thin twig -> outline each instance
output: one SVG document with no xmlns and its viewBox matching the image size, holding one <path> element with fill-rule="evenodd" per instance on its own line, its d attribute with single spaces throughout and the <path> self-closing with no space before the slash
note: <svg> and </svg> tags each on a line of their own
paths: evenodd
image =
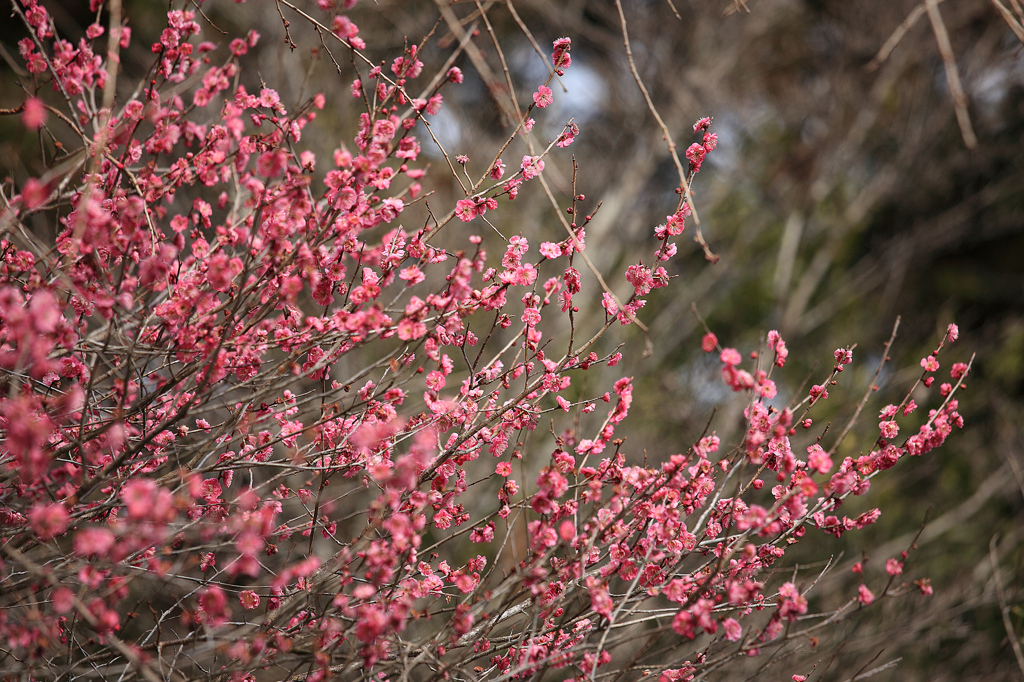
<svg viewBox="0 0 1024 682">
<path fill-rule="evenodd" d="M 970 149 L 975 149 L 977 145 L 977 139 L 973 130 L 967 109 L 968 100 L 961 83 L 955 61 L 955 57 L 947 31 L 938 8 L 938 0 L 925 0 L 926 7 L 943 61 L 958 123 L 966 146 Z"/>
<path fill-rule="evenodd" d="M 884 365 L 889 359 L 889 353 L 895 340 L 900 323 L 901 318 L 897 315 L 889 340 L 885 343 L 882 357 L 871 381 L 855 411 L 832 447 L 829 451 L 830 455 L 835 453 L 855 424 L 864 407 L 872 394 L 876 390 L 878 378 Z"/>
<path fill-rule="evenodd" d="M 488 91 L 507 119 L 507 123 L 514 121 L 514 106 L 509 106 L 510 93 L 503 93 L 503 88 L 481 51 L 471 40 L 464 41 L 466 54 L 486 86 Z M 463 43 L 466 33 L 458 18 L 452 10 L 451 5 L 443 0 L 434 0 L 442 17 L 454 35 Z"/>
<path fill-rule="evenodd" d="M 993 3 L 1011 29 L 1020 40 L 1024 43 L 1024 27 L 1018 19 L 998 0 L 992 0 Z"/>
<path fill-rule="evenodd" d="M 667 126 L 658 111 L 636 68 L 631 49 L 626 18 L 620 0 L 616 0 L 615 4 L 619 15 L 624 47 L 631 73 L 641 92 L 649 109 L 663 132 L 665 142 L 675 165 L 682 190 L 690 207 L 695 226 L 695 240 L 701 246 L 708 261 L 715 264 L 720 258 L 711 251 L 702 234 L 700 221 L 696 207 L 692 197 L 690 186 L 686 178 L 686 173 L 677 152 L 677 147 Z"/>
<path fill-rule="evenodd" d="M 925 13 L 926 10 L 923 3 L 916 6 L 900 24 L 896 28 L 880 49 L 878 53 L 865 68 L 870 72 L 878 69 L 883 62 L 886 61 L 892 52 L 905 36 L 916 24 Z"/>
<path fill-rule="evenodd" d="M 122 28 L 121 23 L 122 5 L 121 0 L 110 0 L 108 7 L 109 20 L 108 27 L 108 40 L 106 66 L 106 78 L 103 91 L 102 106 L 105 113 L 101 113 L 99 124 L 102 131 L 110 117 L 116 93 L 117 73 L 120 62 L 120 41 Z"/>
<path fill-rule="evenodd" d="M 542 173 L 538 178 L 551 204 L 556 210 L 560 221 L 566 231 L 573 246 L 580 255 L 604 291 L 610 295 L 620 311 L 624 312 L 631 321 L 635 323 L 643 332 L 645 336 L 645 349 L 643 353 L 644 358 L 649 357 L 653 351 L 653 346 L 648 327 L 641 322 L 636 316 L 625 307 L 606 282 L 598 269 L 586 253 L 579 241 L 574 231 L 560 211 L 557 211 L 559 206 L 545 178 Z"/>
<path fill-rule="evenodd" d="M 516 11 L 511 0 L 506 0 L 506 5 L 512 17 L 532 46 L 548 70 L 550 78 L 556 79 L 562 87 L 564 93 L 568 91 L 558 77 L 552 65 L 541 49 L 528 27 Z"/>
<path fill-rule="evenodd" d="M 998 534 L 992 536 L 989 546 L 990 561 L 992 565 L 994 584 L 1001 615 L 1008 639 L 1014 652 L 1019 669 L 1024 673 L 1024 653 L 1021 649 L 1020 642 L 1009 616 L 1010 607 L 1008 606 L 1002 586 L 999 571 L 998 553 L 996 549 Z"/>
<path fill-rule="evenodd" d="M 1011 468 L 1018 486 L 1018 487 L 1024 497 L 1024 472 L 1022 472 L 1020 466 L 1016 461 L 1014 457 L 1014 454 L 1004 449 L 1003 452 L 1004 457 Z"/>
</svg>

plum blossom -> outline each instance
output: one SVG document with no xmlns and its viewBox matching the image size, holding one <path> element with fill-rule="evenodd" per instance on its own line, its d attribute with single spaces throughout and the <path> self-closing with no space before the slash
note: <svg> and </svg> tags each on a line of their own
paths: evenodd
<svg viewBox="0 0 1024 682">
<path fill-rule="evenodd" d="M 780 368 L 784 367 L 789 352 L 784 341 L 777 330 L 770 330 L 767 336 L 767 344 L 769 348 L 775 352 L 775 365 Z"/>
<path fill-rule="evenodd" d="M 43 103 L 39 98 L 31 97 L 24 102 L 22 113 L 22 121 L 26 128 L 33 131 L 38 129 L 45 125 L 48 117 L 48 113 Z"/>
<path fill-rule="evenodd" d="M 48 541 L 61 534 L 67 529 L 70 518 L 65 506 L 59 503 L 52 504 L 36 504 L 29 513 L 29 519 L 32 529 L 41 540 Z"/>
<path fill-rule="evenodd" d="M 115 536 L 111 531 L 103 528 L 93 527 L 87 527 L 80 530 L 75 534 L 74 545 L 75 553 L 80 556 L 105 556 L 115 542 Z"/>
<path fill-rule="evenodd" d="M 571 65 L 571 58 L 569 54 L 571 46 L 571 39 L 567 37 L 563 37 L 553 41 L 552 63 L 556 70 L 562 71 Z"/>
<path fill-rule="evenodd" d="M 539 175 L 544 169 L 544 162 L 542 158 L 538 156 L 530 156 L 528 155 L 523 157 L 521 168 L 524 180 L 529 180 Z"/>
<path fill-rule="evenodd" d="M 251 610 L 257 608 L 260 603 L 260 597 L 254 590 L 244 590 L 239 593 L 239 602 L 244 609 Z"/>
<path fill-rule="evenodd" d="M 317 0 L 335 40 L 361 70 L 350 91 L 370 105 L 353 121 L 355 147 L 301 148 L 323 138 L 307 127 L 330 110 L 322 93 L 289 112 L 278 89 L 262 85 L 249 64 L 258 35 L 224 36 L 221 60 L 189 10 L 172 10 L 154 33 L 154 71 L 99 135 L 85 174 L 27 179 L 10 207 L 16 220 L 52 200 L 57 238 L 40 250 L 0 237 L 0 366 L 8 383 L 0 398 L 0 459 L 8 468 L 0 509 L 1 534 L 47 572 L 5 603 L 0 639 L 35 665 L 59 661 L 86 641 L 99 677 L 126 654 L 149 655 L 127 611 L 167 579 L 195 586 L 162 603 L 161 621 L 181 629 L 180 658 L 244 681 L 270 661 L 324 680 L 338 662 L 382 680 L 401 662 L 406 634 L 429 638 L 439 662 L 476 661 L 502 678 L 597 674 L 619 651 L 594 649 L 634 580 L 636 597 L 674 603 L 670 627 L 682 639 L 716 635 L 753 653 L 808 610 L 798 586 L 775 579 L 789 544 L 814 531 L 840 536 L 877 522 L 879 509 L 843 516 L 840 503 L 906 455 L 922 456 L 963 424 L 952 384 L 943 384 L 939 406 L 896 400 L 879 415 L 880 437 L 840 464 L 816 441 L 796 388 L 801 377 L 781 376 L 789 352 L 777 329 L 766 333 L 770 357 L 722 346 L 710 331 L 699 342 L 748 409 L 734 443 L 709 432 L 650 459 L 623 441 L 621 426 L 631 410 L 650 406 L 630 376 L 612 375 L 634 348 L 591 336 L 591 330 L 629 323 L 678 274 L 668 262 L 681 250 L 691 207 L 682 191 L 663 207 L 652 250 L 597 287 L 584 257 L 590 202 L 574 185 L 565 222 L 520 226 L 504 215 L 481 231 L 453 229 L 434 239 L 444 219 L 487 217 L 545 169 L 580 133 L 573 121 L 509 173 L 496 145 L 482 184 L 449 201 L 420 183 L 428 169 L 415 134 L 443 106 L 442 89 L 466 81 L 460 67 L 446 66 L 423 88 L 408 84 L 425 70 L 413 40 L 366 65 L 358 26 L 340 13 L 356 0 Z M 109 73 L 97 23 L 76 43 L 52 38 L 53 22 L 38 0 L 21 1 L 31 35 L 18 46 L 28 71 L 54 83 L 89 127 Z M 487 591 L 498 586 L 474 545 L 495 542 L 494 552 L 524 530 L 526 546 L 505 578 L 531 612 L 505 621 Z M 687 158 L 694 172 L 718 146 L 710 117 L 698 121 Z M 704 673 L 705 656 L 699 653 L 656 676 L 674 682 Z M 19 113 L 26 130 L 40 130 L 49 110 L 31 95 Z M 569 38 L 557 39 L 550 59 L 557 74 L 571 66 Z M 429 221 L 409 218 L 409 208 L 430 193 Z M 271 629 L 245 626 L 261 606 L 275 623 Z M 811 390 L 814 402 L 843 387 L 831 378 Z M 554 103 L 547 83 L 531 94 L 538 109 Z M 558 338 L 570 324 L 575 330 L 567 353 Z M 891 575 L 902 571 L 904 556 L 886 562 Z M 862 585 L 855 597 L 865 606 L 875 597 Z M 838 350 L 836 368 L 853 360 L 849 349 Z M 541 463 L 529 449 L 552 443 Z M 536 632 L 514 631 L 520 621 L 537 623 Z M 952 363 L 954 384 L 970 368 Z M 535 251 L 518 230 L 538 234 Z M 127 28 L 109 36 L 127 47 Z"/>
<path fill-rule="evenodd" d="M 563 148 L 570 146 L 574 141 L 576 137 L 579 133 L 579 129 L 576 123 L 570 123 L 562 132 L 556 141 L 556 147 Z"/>
<path fill-rule="evenodd" d="M 541 85 L 533 95 L 534 102 L 538 108 L 545 108 L 553 102 L 553 95 L 551 89 L 546 86 Z"/>
</svg>

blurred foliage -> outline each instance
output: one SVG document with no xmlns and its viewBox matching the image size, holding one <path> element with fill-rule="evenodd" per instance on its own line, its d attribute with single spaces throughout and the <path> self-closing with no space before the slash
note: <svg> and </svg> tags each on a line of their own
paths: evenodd
<svg viewBox="0 0 1024 682">
<path fill-rule="evenodd" d="M 960 408 L 968 425 L 935 454 L 905 460 L 871 491 L 870 505 L 885 510 L 877 526 L 841 539 L 807 539 L 800 555 L 809 561 L 843 553 L 828 594 L 817 593 L 822 605 L 845 598 L 858 581 L 849 564 L 867 553 L 866 583 L 884 586 L 884 560 L 906 549 L 927 513 L 930 520 L 900 579 L 932 578 L 933 597 L 909 593 L 846 621 L 830 640 L 768 664 L 766 678 L 806 661 L 825 678 L 845 679 L 903 657 L 878 679 L 989 680 L 1019 677 L 994 588 L 989 542 L 995 535 L 1014 638 L 1024 634 L 1024 440 L 1019 426 L 1024 419 L 1024 55 L 1021 44 L 988 0 L 941 3 L 979 146 L 967 149 L 958 127 L 940 54 L 927 15 L 920 18 L 880 64 L 875 55 L 918 4 L 915 0 L 792 0 L 676 2 L 681 19 L 664 0 L 623 1 L 638 70 L 679 145 L 689 145 L 693 120 L 713 114 L 720 143 L 693 185 L 705 235 L 722 261 L 708 266 L 697 248 L 673 261 L 670 273 L 686 282 L 681 293 L 652 297 L 640 316 L 651 327 L 652 357 L 627 356 L 615 375 L 634 375 L 639 387 L 625 451 L 648 462 L 685 449 L 710 424 L 727 441 L 738 436 L 740 404 L 719 386 L 717 366 L 698 350 L 702 330 L 690 310 L 693 302 L 724 345 L 756 351 L 767 329 L 779 328 L 793 354 L 778 379 L 781 403 L 828 373 L 834 348 L 856 343 L 855 360 L 816 416 L 816 434 L 830 418 L 838 431 L 867 387 L 897 315 L 903 320 L 878 392 L 843 450 L 854 456 L 872 443 L 878 409 L 901 398 L 917 377 L 918 359 L 933 349 L 948 322 L 958 322 L 962 339 L 941 357 L 944 368 L 978 353 Z M 554 89 L 556 104 L 538 115 L 537 140 L 543 144 L 572 117 L 583 131 L 571 151 L 579 165 L 575 191 L 586 194 L 583 211 L 597 213 L 588 230 L 588 253 L 622 293 L 625 265 L 654 255 L 653 227 L 675 209 L 675 177 L 663 141 L 627 68 L 616 7 L 605 0 L 519 0 L 483 3 L 521 103 L 546 78 L 547 68 L 510 11 L 512 6 L 544 52 L 559 35 L 572 37 L 574 65 Z M 245 57 L 242 80 L 251 91 L 263 80 L 291 103 L 323 90 L 330 102 L 302 144 L 322 151 L 352 140 L 361 103 L 348 95 L 354 68 L 340 57 L 337 68 L 309 28 L 294 20 L 290 32 L 299 49 L 288 49 L 275 2 L 201 4 L 206 20 L 232 34 L 252 28 L 264 35 L 259 48 Z M 446 91 L 446 108 L 432 126 L 449 155 L 468 154 L 470 173 L 480 173 L 509 132 L 487 84 L 464 53 L 455 61 L 467 74 L 463 86 Z M 376 60 L 390 59 L 438 23 L 436 4 L 396 0 L 363 1 L 350 12 Z M 124 4 L 136 35 L 122 65 L 130 79 L 144 76 L 165 6 L 137 0 Z M 540 197 L 499 210 L 495 229 L 527 236 L 533 245 L 559 237 L 561 229 Z M 31 165 L 48 142 L 25 136 L 14 117 L 0 118 L 0 169 L 18 180 L 42 170 Z M 431 196 L 402 215 L 409 225 L 428 219 L 428 206 L 445 212 L 460 195 L 441 154 L 420 134 L 433 165 Z M 10 57 L 1 65 L 0 106 L 15 107 L 31 85 L 17 65 L 18 26 L 9 21 L 0 28 L 0 42 Z M 476 35 L 472 41 L 505 88 L 500 60 L 474 2 L 456 2 L 450 8 Z M 64 33 L 75 41 L 93 19 L 83 2 L 45 2 Z M 550 157 L 546 174 L 568 206 L 573 174 L 568 153 Z M 458 42 L 439 22 L 422 59 L 437 66 Z M 637 328 L 620 329 L 608 344 L 641 341 Z M 453 247 L 465 239 L 465 227 L 451 224 L 443 237 Z M 532 444 L 545 457 L 550 436 L 537 432 Z M 920 389 L 916 402 L 935 407 L 937 395 Z M 581 302 L 581 315 L 594 314 L 597 300 Z M 527 152 L 517 140 L 507 160 Z"/>
</svg>

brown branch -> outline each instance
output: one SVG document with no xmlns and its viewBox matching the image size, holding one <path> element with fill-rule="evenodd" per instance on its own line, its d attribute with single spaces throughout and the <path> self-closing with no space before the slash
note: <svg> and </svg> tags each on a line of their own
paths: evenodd
<svg viewBox="0 0 1024 682">
<path fill-rule="evenodd" d="M 878 378 L 885 364 L 889 359 L 889 353 L 895 340 L 901 319 L 898 315 L 897 317 L 889 339 L 884 346 L 884 351 L 881 359 L 869 385 L 857 406 L 855 411 L 832 447 L 829 451 L 830 455 L 835 453 L 855 424 L 864 407 L 877 386 Z"/>
<path fill-rule="evenodd" d="M 975 149 L 977 145 L 977 139 L 973 130 L 967 109 L 968 100 L 961 83 L 957 69 L 954 55 L 948 33 L 938 8 L 938 0 L 925 0 L 926 7 L 943 61 L 958 123 L 966 146 L 970 149 Z"/>
<path fill-rule="evenodd" d="M 989 551 L 993 574 L 994 583 L 1002 620 L 1019 668 L 1024 674 L 1024 653 L 1021 649 L 1020 642 L 1009 616 L 1010 608 L 1006 602 L 999 573 L 998 554 L 996 547 L 998 533 L 991 538 L 989 545 Z"/>
<path fill-rule="evenodd" d="M 892 52 L 905 36 L 916 24 L 925 13 L 924 3 L 916 6 L 896 28 L 884 44 L 877 54 L 865 68 L 870 72 L 878 69 L 882 62 L 886 61 Z"/>
<path fill-rule="evenodd" d="M 686 173 L 677 152 L 677 147 L 667 126 L 657 110 L 650 95 L 637 70 L 632 54 L 628 32 L 627 23 L 620 0 L 614 0 L 619 16 L 624 47 L 631 73 L 641 92 L 649 109 L 663 132 L 664 139 L 677 171 L 681 188 L 690 207 L 695 226 L 695 240 L 701 246 L 708 261 L 715 264 L 720 257 L 713 253 L 702 235 L 698 213 L 692 198 L 690 185 L 686 178 Z"/>
<path fill-rule="evenodd" d="M 1018 19 L 998 0 L 991 0 L 999 12 L 1016 36 L 1024 43 L 1024 27 Z"/>
</svg>

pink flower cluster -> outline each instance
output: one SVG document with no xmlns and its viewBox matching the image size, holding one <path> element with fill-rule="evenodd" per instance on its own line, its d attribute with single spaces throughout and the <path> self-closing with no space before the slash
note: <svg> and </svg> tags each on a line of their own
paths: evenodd
<svg viewBox="0 0 1024 682">
<path fill-rule="evenodd" d="M 15 5 L 32 37 L 18 46 L 29 73 L 52 77 L 56 91 L 27 99 L 21 120 L 32 131 L 47 126 L 51 95 L 91 130 L 89 173 L 61 184 L 38 178 L 25 182 L 4 220 L 55 219 L 55 243 L 36 250 L 8 234 L 0 239 L 0 470 L 0 528 L 4 536 L 0 629 L 6 673 L 30 678 L 89 665 L 99 676 L 152 679 L 173 664 L 186 676 L 249 680 L 269 669 L 302 670 L 313 681 L 358 670 L 376 678 L 474 668 L 493 679 L 525 679 L 555 668 L 582 682 L 622 662 L 608 632 L 646 628 L 648 608 L 664 614 L 663 631 L 696 643 L 675 661 L 650 661 L 660 680 L 686 680 L 716 665 L 715 655 L 752 654 L 800 635 L 811 588 L 773 578 L 773 566 L 811 529 L 837 535 L 875 523 L 879 510 L 842 517 L 842 503 L 907 454 L 925 455 L 963 424 L 955 396 L 971 366 L 956 362 L 923 424 L 911 399 L 880 410 L 878 438 L 859 459 L 837 456 L 838 445 L 806 433 L 853 351 L 837 349 L 832 372 L 801 401 L 777 402 L 789 351 L 778 330 L 767 333 L 771 358 L 725 346 L 708 329 L 700 348 L 718 354 L 723 382 L 744 399 L 744 425 L 733 448 L 712 432 L 651 460 L 623 440 L 621 426 L 637 403 L 633 377 L 603 374 L 631 350 L 600 352 L 600 336 L 637 320 L 653 291 L 672 285 L 670 262 L 693 209 L 683 197 L 655 232 L 659 245 L 651 264 L 632 263 L 617 277 L 591 278 L 586 267 L 585 195 L 573 193 L 564 237 L 532 248 L 526 236 L 469 235 L 459 249 L 444 247 L 436 234 L 450 220 L 486 222 L 559 157 L 580 131 L 571 123 L 498 187 L 506 166 L 499 156 L 445 216 L 408 227 L 398 220 L 423 193 L 417 124 L 443 107 L 442 89 L 464 82 L 460 67 L 441 67 L 421 98 L 409 96 L 410 83 L 430 71 L 415 43 L 377 64 L 366 64 L 358 27 L 330 0 L 317 3 L 327 15 L 312 26 L 357 65 L 352 89 L 366 104 L 349 143 L 326 151 L 301 147 L 328 99 L 321 93 L 288 107 L 273 87 L 246 90 L 241 67 L 260 36 L 201 39 L 208 30 L 190 9 L 167 12 L 146 81 L 112 111 L 98 110 L 109 69 L 91 44 L 104 30 L 92 26 L 77 46 L 58 38 L 43 5 L 27 0 Z M 687 151 L 692 178 L 718 143 L 708 117 L 693 127 L 704 139 Z M 938 352 L 959 335 L 951 325 L 941 345 L 921 362 L 927 387 L 939 371 Z M 550 59 L 559 74 L 571 65 L 569 38 L 557 39 Z M 911 570 L 903 555 L 885 566 L 892 578 Z M 848 601 L 867 606 L 876 598 L 864 584 Z M 580 311 L 600 301 L 607 319 L 584 319 Z M 553 102 L 545 84 L 533 96 L 539 109 Z"/>
</svg>

